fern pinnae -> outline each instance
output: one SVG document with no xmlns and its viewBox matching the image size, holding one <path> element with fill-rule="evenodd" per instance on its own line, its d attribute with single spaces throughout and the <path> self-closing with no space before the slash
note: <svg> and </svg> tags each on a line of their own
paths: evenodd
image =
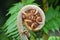
<svg viewBox="0 0 60 40">
<path fill-rule="evenodd" d="M 16 27 L 16 21 L 14 21 L 9 25 L 7 25 L 9 26 L 6 28 L 11 30 Z"/>
<path fill-rule="evenodd" d="M 12 33 L 13 32 L 17 30 L 17 27 L 15 27 L 15 28 L 11 30 L 7 30 L 6 34 Z"/>
<path fill-rule="evenodd" d="M 16 34 L 11 37 L 16 37 L 20 36 L 18 32 L 17 34 Z"/>
<path fill-rule="evenodd" d="M 16 31 L 14 32 L 9 34 L 8 37 L 18 33 L 18 31 Z"/>
<path fill-rule="evenodd" d="M 17 13 L 13 14 L 15 15 L 11 15 L 11 16 L 6 22 L 3 26 L 5 28 L 15 20 L 16 20 L 17 16 Z"/>
</svg>

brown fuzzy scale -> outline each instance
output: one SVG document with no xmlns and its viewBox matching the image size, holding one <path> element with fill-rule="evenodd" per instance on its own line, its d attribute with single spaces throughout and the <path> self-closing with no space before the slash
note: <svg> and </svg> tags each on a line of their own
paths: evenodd
<svg viewBox="0 0 60 40">
<path fill-rule="evenodd" d="M 30 37 L 30 32 L 29 34 L 28 30 L 24 30 L 22 33 L 26 35 L 28 36 L 26 37 Z"/>
<path fill-rule="evenodd" d="M 38 25 L 36 22 L 34 23 L 32 23 L 31 28 L 33 29 L 37 27 Z"/>
<path fill-rule="evenodd" d="M 36 10 L 34 9 L 30 9 L 24 12 L 27 14 L 25 15 L 22 14 L 23 23 L 26 18 L 26 20 L 30 20 L 30 21 L 26 21 L 27 25 L 32 28 L 32 30 L 38 27 L 36 26 L 39 26 L 39 22 L 42 22 L 42 19 L 38 11 L 37 14 L 35 14 Z M 30 22 L 31 20 L 33 22 Z"/>
</svg>

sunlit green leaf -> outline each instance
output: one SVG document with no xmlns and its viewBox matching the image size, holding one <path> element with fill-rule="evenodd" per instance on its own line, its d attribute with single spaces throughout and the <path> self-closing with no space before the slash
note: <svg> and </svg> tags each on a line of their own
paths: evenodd
<svg viewBox="0 0 60 40">
<path fill-rule="evenodd" d="M 29 4 L 33 3 L 35 0 L 22 0 L 22 3 L 26 5 Z"/>
</svg>

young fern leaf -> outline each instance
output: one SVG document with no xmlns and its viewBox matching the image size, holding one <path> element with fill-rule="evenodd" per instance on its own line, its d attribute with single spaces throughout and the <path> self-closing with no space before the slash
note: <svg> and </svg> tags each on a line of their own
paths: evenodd
<svg viewBox="0 0 60 40">
<path fill-rule="evenodd" d="M 60 8 L 58 7 L 55 9 L 54 10 L 51 6 L 45 14 L 46 16 L 46 23 L 43 29 L 45 33 L 49 34 L 48 33 L 49 29 L 50 30 L 54 32 L 55 32 L 56 29 L 59 33 L 60 24 L 60 20 L 59 22 L 60 18 L 60 14 L 59 10 Z"/>
<path fill-rule="evenodd" d="M 5 32 L 5 33 L 8 37 L 15 38 L 15 36 L 17 40 L 21 40 L 19 39 L 18 39 L 20 35 L 19 35 L 17 26 L 16 22 L 18 13 L 20 10 L 24 5 L 24 4 L 20 2 L 15 4 L 14 3 L 13 7 L 12 7 L 7 11 L 9 11 L 6 15 L 7 17 L 10 13 L 11 15 L 3 26 L 3 28 Z M 26 0 L 28 4 L 32 4 L 37 5 L 36 3 L 31 3 L 35 0 L 28 1 L 30 0 Z"/>
</svg>

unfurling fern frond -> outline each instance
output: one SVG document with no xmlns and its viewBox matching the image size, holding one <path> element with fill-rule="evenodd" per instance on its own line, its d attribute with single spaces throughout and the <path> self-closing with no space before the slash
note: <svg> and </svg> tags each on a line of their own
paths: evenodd
<svg viewBox="0 0 60 40">
<path fill-rule="evenodd" d="M 14 4 L 14 6 L 9 9 L 9 12 L 6 15 L 8 15 L 11 14 L 11 15 L 3 26 L 3 27 L 5 31 L 5 34 L 7 34 L 8 37 L 12 37 L 14 39 L 14 38 L 16 39 L 19 40 L 18 38 L 20 38 L 20 36 L 19 36 L 18 28 L 17 28 L 17 24 L 16 24 L 17 16 L 20 9 L 25 5 L 26 5 L 26 4 L 29 3 L 29 4 L 34 4 L 34 5 L 37 5 L 38 4 L 32 3 L 32 1 L 30 3 L 28 2 L 27 3 L 25 2 L 26 4 L 24 4 L 19 2 L 19 3 Z M 60 8 L 58 7 L 56 9 L 53 9 L 51 6 L 45 14 L 46 15 L 46 23 L 45 23 L 45 26 L 43 27 L 43 29 L 42 29 L 45 33 L 48 33 L 49 30 L 50 30 L 54 32 L 56 30 L 59 31 L 59 27 L 60 27 L 60 12 L 59 11 Z"/>
<path fill-rule="evenodd" d="M 9 37 L 13 38 L 14 40 L 14 38 L 18 40 L 21 40 L 17 38 L 20 38 L 17 26 L 17 21 L 16 23 L 18 13 L 23 6 L 28 4 L 26 3 L 25 1 L 26 4 L 25 5 L 22 1 L 22 3 L 20 2 L 15 4 L 14 3 L 13 7 L 12 7 L 7 11 L 9 11 L 6 15 L 7 17 L 10 13 L 11 15 L 3 26 L 3 28 L 5 32 L 5 34 Z M 32 2 L 35 0 L 28 1 L 30 0 L 24 0 L 28 2 L 29 5 L 30 4 L 39 5 L 37 4 Z"/>
</svg>

